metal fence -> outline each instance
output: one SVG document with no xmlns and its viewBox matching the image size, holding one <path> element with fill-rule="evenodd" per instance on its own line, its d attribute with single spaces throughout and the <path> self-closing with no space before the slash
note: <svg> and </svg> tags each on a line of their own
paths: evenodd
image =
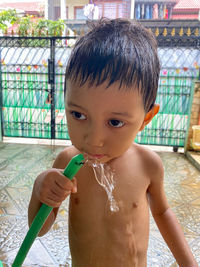
<svg viewBox="0 0 200 267">
<path fill-rule="evenodd" d="M 26 137 L 60 139 L 69 139 L 64 107 L 64 98 L 63 94 L 65 69 L 71 50 L 70 46 L 74 38 L 64 37 L 13 37 L 5 36 L 0 38 L 0 98 L 2 125 L 2 135 L 13 137 Z M 158 34 L 156 27 L 154 31 L 157 36 L 159 45 L 159 55 L 162 66 L 160 76 L 157 100 L 161 107 L 160 112 L 144 130 L 137 135 L 136 142 L 144 144 L 167 145 L 177 147 L 184 146 L 191 103 L 193 87 L 193 82 L 199 76 L 200 56 L 200 43 L 198 35 L 189 36 L 185 34 L 177 36 L 169 35 L 168 37 L 169 29 L 167 34 Z"/>
</svg>

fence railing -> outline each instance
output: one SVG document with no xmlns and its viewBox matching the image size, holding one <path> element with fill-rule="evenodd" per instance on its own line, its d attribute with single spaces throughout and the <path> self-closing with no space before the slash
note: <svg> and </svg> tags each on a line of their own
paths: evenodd
<svg viewBox="0 0 200 267">
<path fill-rule="evenodd" d="M 65 69 L 71 50 L 70 46 L 74 38 L 64 37 L 17 37 L 5 36 L 0 38 L 0 80 L 2 131 L 3 136 L 42 138 L 63 139 L 69 139 L 65 115 L 63 89 Z M 190 111 L 193 83 L 199 74 L 200 57 L 199 42 L 199 36 L 193 36 L 194 42 L 187 35 L 188 44 L 184 38 L 183 47 L 180 41 L 170 41 L 174 36 L 163 35 L 158 38 L 159 48 L 159 56 L 161 61 L 162 69 L 160 74 L 159 87 L 157 101 L 161 107 L 159 114 L 153 120 L 142 132 L 137 135 L 136 142 L 145 144 L 168 145 L 178 147 L 184 145 Z M 181 39 L 180 34 L 177 38 Z M 165 36 L 167 39 L 164 43 Z"/>
</svg>

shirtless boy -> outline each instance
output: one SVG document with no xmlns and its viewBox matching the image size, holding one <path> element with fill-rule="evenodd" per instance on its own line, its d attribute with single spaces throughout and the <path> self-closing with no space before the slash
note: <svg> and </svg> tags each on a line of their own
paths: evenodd
<svg viewBox="0 0 200 267">
<path fill-rule="evenodd" d="M 163 168 L 162 163 L 158 155 L 146 148 L 133 142 L 137 134 L 145 127 L 159 111 L 159 105 L 155 104 L 160 68 L 157 52 L 156 42 L 152 34 L 141 26 L 122 19 L 110 20 L 104 19 L 97 22 L 90 32 L 78 40 L 73 50 L 66 70 L 65 93 L 66 114 L 70 139 L 73 145 L 62 151 L 55 160 L 52 169 L 45 171 L 38 176 L 35 182 L 29 207 L 29 223 L 30 225 L 42 202 L 54 208 L 40 232 L 40 236 L 44 235 L 50 228 L 55 221 L 61 202 L 70 195 L 69 220 L 69 240 L 73 267 L 142 267 L 147 266 L 147 253 L 149 234 L 149 206 L 161 233 L 179 265 L 183 267 L 196 267 L 197 264 L 185 239 L 181 228 L 168 204 L 163 187 Z M 110 212 L 106 191 L 96 182 L 92 167 L 86 163 L 80 170 L 72 181 L 63 176 L 62 172 L 72 157 L 81 152 L 87 157 L 108 165 L 114 172 L 115 188 L 113 194 L 119 206 L 119 212 Z"/>
</svg>

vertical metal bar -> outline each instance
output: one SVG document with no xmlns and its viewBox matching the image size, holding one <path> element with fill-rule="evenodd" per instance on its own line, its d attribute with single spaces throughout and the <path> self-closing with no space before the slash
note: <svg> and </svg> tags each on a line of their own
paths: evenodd
<svg viewBox="0 0 200 267">
<path fill-rule="evenodd" d="M 189 103 L 188 114 L 187 126 L 185 138 L 184 143 L 184 152 L 188 151 L 187 150 L 187 143 L 189 134 L 189 130 L 191 117 L 191 113 L 193 101 L 195 89 L 195 84 L 194 81 L 190 91 Z"/>
<path fill-rule="evenodd" d="M 50 76 L 51 94 L 51 139 L 55 139 L 55 41 L 56 41 L 55 37 L 52 37 L 50 40 L 50 54 L 51 66 L 51 70 L 49 74 Z"/>
</svg>

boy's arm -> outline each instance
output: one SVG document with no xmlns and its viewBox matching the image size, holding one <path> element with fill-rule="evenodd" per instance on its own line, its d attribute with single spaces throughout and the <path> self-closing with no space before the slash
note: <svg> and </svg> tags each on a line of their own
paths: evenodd
<svg viewBox="0 0 200 267">
<path fill-rule="evenodd" d="M 52 206 L 54 205 L 46 202 L 47 201 L 41 202 L 40 197 L 40 190 L 41 184 L 40 186 L 40 181 L 46 174 L 46 172 L 44 172 L 40 174 L 36 179 L 33 187 L 31 199 L 29 203 L 28 212 L 28 219 L 29 227 L 34 219 L 42 204 L 44 203 L 50 206 Z M 38 235 L 38 236 L 42 236 L 48 232 L 55 220 L 58 212 L 59 207 L 54 207 L 53 209 L 46 220 Z"/>
<path fill-rule="evenodd" d="M 74 193 L 76 192 L 76 178 L 71 181 L 65 177 L 62 173 L 63 170 L 66 166 L 69 161 L 65 151 L 59 154 L 54 163 L 53 166 L 54 169 L 51 169 L 41 173 L 36 179 L 34 184 L 31 198 L 28 209 L 28 215 L 29 227 L 41 206 L 44 203 L 54 208 L 49 215 L 42 228 L 39 234 L 41 236 L 47 233 L 56 219 L 59 208 L 62 203 L 71 192 Z"/>
<path fill-rule="evenodd" d="M 196 267 L 198 266 L 187 243 L 180 225 L 177 220 L 174 214 L 170 208 L 165 195 L 163 181 L 164 173 L 162 163 L 159 157 L 155 157 L 155 163 L 154 168 L 151 169 L 152 177 L 148 192 L 149 201 L 152 214 L 161 233 L 163 237 L 175 258 L 180 267 Z"/>
</svg>

